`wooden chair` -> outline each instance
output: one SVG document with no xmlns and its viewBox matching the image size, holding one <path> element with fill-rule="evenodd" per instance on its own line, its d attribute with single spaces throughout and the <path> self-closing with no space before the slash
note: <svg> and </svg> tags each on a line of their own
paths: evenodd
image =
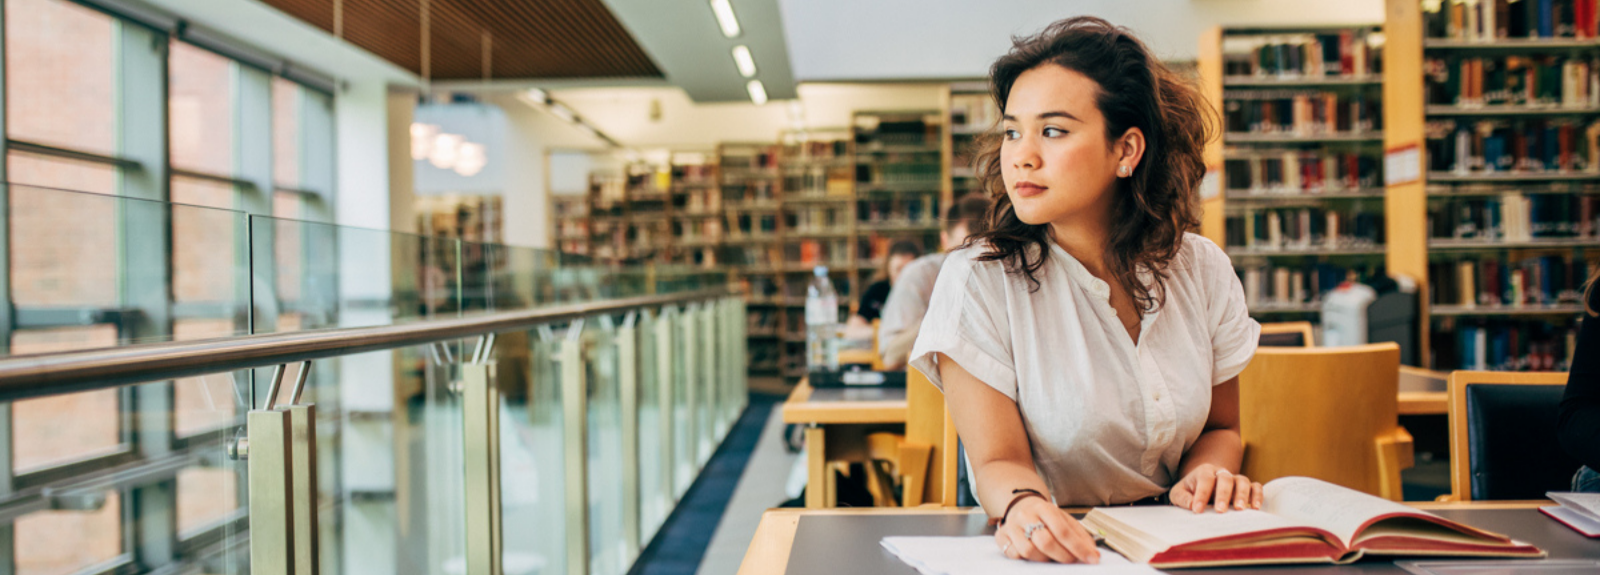
<svg viewBox="0 0 1600 575">
<path fill-rule="evenodd" d="M 1246 448 L 1242 472 L 1257 481 L 1264 482 L 1283 476 L 1309 476 L 1392 500 L 1401 500 L 1400 470 L 1413 466 L 1412 438 L 1398 423 L 1397 393 L 1400 349 L 1396 343 L 1392 342 L 1344 347 L 1294 348 L 1261 347 L 1240 377 L 1241 431 Z"/>
<path fill-rule="evenodd" d="M 1261 325 L 1260 346 L 1283 347 L 1314 347 L 1313 326 L 1309 321 L 1266 323 Z"/>
<path fill-rule="evenodd" d="M 908 408 L 905 441 L 899 445 L 899 467 L 904 482 L 903 503 L 908 507 L 928 504 L 950 507 L 956 506 L 957 464 L 957 434 L 946 407 L 943 393 L 918 370 L 912 369 L 907 372 L 907 390 Z"/>
<path fill-rule="evenodd" d="M 1452 494 L 1438 498 L 1453 501 L 1471 501 L 1475 499 L 1543 499 L 1545 491 L 1566 491 L 1572 474 L 1581 465 L 1560 448 L 1555 430 L 1558 406 L 1569 374 L 1562 372 L 1521 372 L 1455 371 L 1449 375 L 1448 406 Z M 1513 485 L 1495 479 L 1508 479 Z"/>
</svg>

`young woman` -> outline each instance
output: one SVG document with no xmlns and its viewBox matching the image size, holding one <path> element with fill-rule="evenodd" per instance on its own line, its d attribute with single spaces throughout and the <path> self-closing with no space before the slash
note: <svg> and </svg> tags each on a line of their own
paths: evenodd
<svg viewBox="0 0 1600 575">
<path fill-rule="evenodd" d="M 1569 371 L 1569 377 L 1561 404 L 1558 425 L 1559 440 L 1566 452 L 1584 465 L 1574 476 L 1572 490 L 1583 492 L 1600 492 L 1600 425 L 1600 291 L 1594 286 L 1600 278 L 1600 267 L 1589 279 L 1584 299 L 1587 313 L 1582 322 Z"/>
<path fill-rule="evenodd" d="M 1260 328 L 1247 314 L 1244 293 L 1222 249 L 1187 231 L 1198 227 L 1198 186 L 1205 172 L 1201 148 L 1214 133 L 1217 118 L 1198 92 L 1161 64 L 1131 32 L 1090 16 L 1056 22 L 1037 35 L 1021 39 L 991 67 L 991 90 L 1002 111 L 1003 132 L 977 156 L 981 184 L 993 197 L 989 230 L 950 254 L 941 271 L 911 362 L 941 388 L 966 449 L 976 497 L 998 526 L 995 543 L 1009 557 L 1036 561 L 1097 562 L 1099 557 L 1089 533 L 1058 506 L 1169 502 L 1193 511 L 1256 508 L 1261 502 L 1261 486 L 1238 474 L 1241 458 L 1237 375 L 1253 357 Z"/>
<path fill-rule="evenodd" d="M 923 254 L 916 243 L 902 239 L 892 244 L 884 260 L 884 264 L 873 281 L 863 293 L 859 308 L 856 314 L 850 318 L 852 323 L 858 322 L 867 325 L 881 316 L 882 307 L 887 299 L 892 285 L 897 280 L 901 270 Z"/>
</svg>

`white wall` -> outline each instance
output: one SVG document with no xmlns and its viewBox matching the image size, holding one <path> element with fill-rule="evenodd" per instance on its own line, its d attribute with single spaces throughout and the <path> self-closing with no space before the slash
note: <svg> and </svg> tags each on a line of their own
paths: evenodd
<svg viewBox="0 0 1600 575">
<path fill-rule="evenodd" d="M 550 248 L 550 207 L 546 155 L 551 149 L 576 149 L 603 150 L 603 142 L 563 121 L 512 96 L 503 94 L 486 99 L 501 108 L 507 121 L 504 141 L 506 147 L 504 173 L 504 240 L 508 245 L 544 248 Z"/>
<path fill-rule="evenodd" d="M 1381 23 L 1384 17 L 1384 0 L 988 0 L 779 0 L 794 75 L 798 81 L 841 80 L 883 81 L 888 80 L 977 78 L 985 76 L 989 65 L 1010 47 L 1010 36 L 1033 34 L 1052 21 L 1075 15 L 1095 15 L 1131 29 L 1164 60 L 1194 60 L 1201 32 L 1213 26 Z"/>
</svg>

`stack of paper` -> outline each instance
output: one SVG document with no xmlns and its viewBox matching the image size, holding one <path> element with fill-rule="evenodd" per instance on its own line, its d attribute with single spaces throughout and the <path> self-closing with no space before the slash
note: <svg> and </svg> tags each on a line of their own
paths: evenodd
<svg viewBox="0 0 1600 575">
<path fill-rule="evenodd" d="M 1547 496 L 1561 505 L 1541 507 L 1540 511 L 1590 538 L 1600 538 L 1600 494 L 1592 493 L 1558 492 L 1548 492 Z"/>
<path fill-rule="evenodd" d="M 975 536 L 971 537 L 885 537 L 881 543 L 888 551 L 924 575 L 957 575 L 976 574 L 993 575 L 1065 573 L 1088 575 L 1092 573 L 1104 573 L 1118 575 L 1158 575 L 1161 573 L 1147 565 L 1131 563 L 1113 550 L 1100 548 L 1100 562 L 1094 565 L 1076 564 L 1042 563 L 1011 559 L 1004 556 L 996 545 L 993 536 Z"/>
</svg>

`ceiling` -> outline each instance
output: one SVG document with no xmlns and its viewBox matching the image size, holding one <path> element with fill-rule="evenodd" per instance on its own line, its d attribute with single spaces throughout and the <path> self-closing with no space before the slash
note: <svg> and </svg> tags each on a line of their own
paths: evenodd
<svg viewBox="0 0 1600 575">
<path fill-rule="evenodd" d="M 747 79 L 741 76 L 730 53 L 735 45 L 746 45 L 751 52 L 758 71 L 754 78 L 761 81 L 769 98 L 773 100 L 788 100 L 796 97 L 795 80 L 790 68 L 791 59 L 783 19 L 778 0 L 729 0 L 743 33 L 728 39 L 721 32 L 708 0 L 603 0 L 662 69 L 669 83 L 681 88 L 697 103 L 726 102 L 751 102 L 746 87 Z"/>
<path fill-rule="evenodd" d="M 269 5 L 430 80 L 625 78 L 662 78 L 662 72 L 600 0 L 426 0 L 429 50 L 425 71 L 422 49 L 424 0 L 260 0 Z"/>
</svg>

